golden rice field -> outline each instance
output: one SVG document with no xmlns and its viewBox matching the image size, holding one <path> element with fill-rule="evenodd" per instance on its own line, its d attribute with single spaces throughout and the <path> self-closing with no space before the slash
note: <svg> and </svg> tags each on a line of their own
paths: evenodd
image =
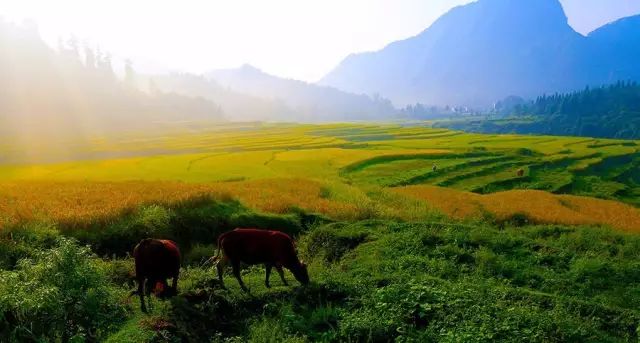
<svg viewBox="0 0 640 343">
<path fill-rule="evenodd" d="M 0 226 L 35 220 L 84 223 L 111 217 L 145 204 L 155 203 L 172 204 L 203 195 L 224 199 L 236 198 L 247 206 L 264 212 L 283 213 L 296 207 L 338 219 L 379 218 L 419 220 L 437 212 L 453 218 L 469 220 L 491 216 L 501 220 L 522 213 L 536 223 L 553 223 L 571 225 L 603 225 L 629 231 L 640 231 L 640 151 L 639 142 L 568 137 L 469 134 L 427 127 L 423 125 L 358 124 L 305 125 L 248 123 L 216 126 L 191 125 L 142 133 L 88 136 L 80 140 L 57 141 L 35 147 L 3 144 L 0 153 Z M 527 171 L 522 177 L 515 174 L 518 169 Z"/>
<path fill-rule="evenodd" d="M 632 206 L 614 201 L 567 195 L 555 195 L 547 192 L 532 190 L 515 190 L 484 195 L 431 186 L 410 186 L 394 189 L 395 192 L 425 201 L 440 211 L 452 217 L 460 219 L 479 218 L 488 213 L 503 221 L 517 214 L 524 214 L 535 223 L 545 223 L 571 225 L 602 225 L 634 232 L 640 232 L 640 210 Z"/>
<path fill-rule="evenodd" d="M 322 186 L 316 182 L 299 179 L 266 179 L 254 181 L 200 184 L 167 181 L 163 182 L 131 181 L 125 182 L 13 182 L 0 184 L 0 217 L 5 225 L 21 221 L 45 220 L 49 219 L 59 222 L 89 223 L 99 218 L 107 218 L 118 215 L 128 210 L 147 204 L 157 203 L 171 205 L 190 199 L 205 196 L 223 200 L 234 198 L 253 208 L 266 212 L 283 213 L 295 206 L 299 206 L 314 212 L 329 214 L 343 219 L 355 215 L 357 209 L 354 204 L 326 199 L 321 196 Z"/>
<path fill-rule="evenodd" d="M 468 220 L 479 219 L 489 213 L 500 219 L 506 219 L 516 214 L 525 214 L 536 223 L 605 225 L 628 231 L 640 231 L 640 210 L 620 202 L 566 195 L 556 195 L 541 191 L 527 190 L 518 190 L 482 195 L 434 186 L 412 186 L 396 188 L 371 197 L 356 189 L 338 189 L 342 195 L 332 195 L 338 187 L 302 179 L 262 179 L 260 180 L 203 184 L 175 182 L 15 182 L 0 184 L 0 217 L 4 225 L 24 221 L 53 220 L 58 222 L 89 223 L 99 218 L 109 218 L 145 204 L 158 203 L 172 205 L 195 197 L 208 196 L 222 200 L 237 199 L 251 208 L 270 213 L 285 213 L 295 207 L 322 214 L 337 219 L 356 219 L 374 217 L 407 220 L 417 220 L 436 211 L 456 219 Z"/>
</svg>

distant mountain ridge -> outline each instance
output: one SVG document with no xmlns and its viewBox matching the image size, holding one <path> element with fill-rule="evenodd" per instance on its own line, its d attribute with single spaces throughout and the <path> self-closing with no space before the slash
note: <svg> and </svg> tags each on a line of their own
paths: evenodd
<svg viewBox="0 0 640 343">
<path fill-rule="evenodd" d="M 250 65 L 246 64 L 236 69 L 227 69 L 211 71 L 204 76 L 224 87 L 228 88 L 232 91 L 240 92 L 265 99 L 277 101 L 290 108 L 295 114 L 294 119 L 306 121 L 334 120 L 373 119 L 387 119 L 397 112 L 390 101 L 377 97 L 370 97 L 366 95 L 348 93 L 332 87 L 321 86 L 296 80 L 280 78 L 266 73 Z"/>
<path fill-rule="evenodd" d="M 511 94 L 531 98 L 540 94 L 570 91 L 590 85 L 599 85 L 613 83 L 621 79 L 640 79 L 640 52 L 640 16 L 625 18 L 604 26 L 586 37 L 572 30 L 559 0 L 481 0 L 452 9 L 417 36 L 390 44 L 379 51 L 350 55 L 318 83 L 351 92 L 369 94 L 382 94 L 398 105 L 420 102 L 431 105 L 459 105 L 486 106 Z"/>
</svg>

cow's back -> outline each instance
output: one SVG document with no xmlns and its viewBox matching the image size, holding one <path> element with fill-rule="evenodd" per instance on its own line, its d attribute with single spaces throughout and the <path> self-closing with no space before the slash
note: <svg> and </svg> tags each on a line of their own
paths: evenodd
<svg viewBox="0 0 640 343">
<path fill-rule="evenodd" d="M 133 253 L 136 269 L 136 273 L 139 277 L 144 276 L 144 277 L 164 279 L 176 276 L 178 274 L 180 266 L 180 252 L 177 246 L 174 242 L 167 240 L 145 239 L 136 246 Z"/>
<path fill-rule="evenodd" d="M 292 241 L 290 237 L 284 233 L 276 231 L 253 229 L 235 229 L 235 230 L 225 233 L 220 242 L 222 246 L 221 247 L 228 258 L 234 260 L 239 260 L 248 264 L 255 264 L 273 262 L 287 263 L 295 254 Z"/>
</svg>

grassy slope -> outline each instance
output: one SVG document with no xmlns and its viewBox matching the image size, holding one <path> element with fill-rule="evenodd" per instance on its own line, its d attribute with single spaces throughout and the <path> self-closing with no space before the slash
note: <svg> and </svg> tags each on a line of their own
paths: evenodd
<svg viewBox="0 0 640 343">
<path fill-rule="evenodd" d="M 330 223 L 299 213 L 278 216 L 256 213 L 234 202 L 186 201 L 171 207 L 150 206 L 104 222 L 95 222 L 91 231 L 60 225 L 57 231 L 90 244 L 97 254 L 111 258 L 101 260 L 98 270 L 110 280 L 109 287 L 122 296 L 121 312 L 127 315 L 101 334 L 112 341 L 205 341 L 224 342 L 383 341 L 459 342 L 521 341 L 542 342 L 633 342 L 638 340 L 640 321 L 640 237 L 600 228 L 550 226 L 496 227 L 486 223 L 467 225 L 433 218 L 415 222 L 373 220 Z M 292 286 L 284 287 L 276 276 L 272 278 L 273 289 L 264 288 L 264 269 L 259 266 L 245 270 L 243 277 L 253 295 L 243 294 L 228 272 L 225 280 L 229 290 L 220 290 L 213 268 L 200 266 L 202 260 L 214 252 L 213 237 L 235 226 L 279 227 L 296 237 L 299 253 L 309 265 L 312 285 L 301 288 L 287 271 Z M 167 302 L 155 300 L 153 314 L 147 317 L 137 311 L 137 301 L 125 302 L 132 260 L 110 257 L 123 255 L 141 238 L 150 235 L 176 239 L 183 250 L 184 260 L 179 296 Z M 57 233 L 51 226 L 31 225 L 12 229 L 0 235 L 0 261 L 5 269 L 14 268 L 17 257 L 31 255 L 36 248 L 48 249 Z M 0 286 L 0 306 L 9 313 L 15 310 L 5 304 L 13 299 Z M 0 335 L 8 334 L 6 323 L 0 317 Z M 42 285 L 55 295 L 58 283 Z M 0 271 L 0 280 L 11 273 Z M 66 263 L 59 272 L 64 276 Z M 25 290 L 25 300 L 32 296 Z M 84 273 L 73 268 L 72 273 Z"/>
</svg>

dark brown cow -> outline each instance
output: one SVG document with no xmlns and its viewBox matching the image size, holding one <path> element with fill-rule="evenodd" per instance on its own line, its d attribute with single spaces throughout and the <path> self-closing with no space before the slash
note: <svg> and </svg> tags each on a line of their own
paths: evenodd
<svg viewBox="0 0 640 343">
<path fill-rule="evenodd" d="M 523 177 L 525 172 L 524 169 L 519 169 L 517 172 L 517 176 L 519 177 Z"/>
<path fill-rule="evenodd" d="M 249 265 L 264 264 L 266 268 L 265 286 L 270 289 L 269 279 L 272 267 L 276 268 L 284 284 L 288 285 L 284 276 L 283 267 L 289 269 L 300 283 L 304 285 L 310 283 L 306 265 L 299 260 L 292 240 L 287 234 L 277 231 L 238 228 L 232 231 L 224 233 L 218 237 L 218 253 L 212 260 L 219 260 L 216 267 L 220 283 L 224 288 L 223 277 L 223 267 L 229 261 L 233 269 L 233 273 L 245 293 L 249 291 L 242 281 L 240 274 L 240 266 L 241 262 Z M 222 249 L 223 257 L 219 256 Z"/>
<path fill-rule="evenodd" d="M 148 297 L 152 290 L 159 298 L 164 298 L 174 296 L 177 292 L 177 284 L 179 275 L 181 255 L 180 251 L 175 242 L 168 240 L 148 239 L 144 239 L 134 248 L 133 255 L 135 260 L 136 278 L 138 285 L 137 291 L 133 291 L 131 295 L 138 294 L 140 298 L 142 312 L 147 312 L 144 299 L 145 293 Z M 167 278 L 172 278 L 172 286 L 168 288 L 167 283 Z"/>
</svg>

